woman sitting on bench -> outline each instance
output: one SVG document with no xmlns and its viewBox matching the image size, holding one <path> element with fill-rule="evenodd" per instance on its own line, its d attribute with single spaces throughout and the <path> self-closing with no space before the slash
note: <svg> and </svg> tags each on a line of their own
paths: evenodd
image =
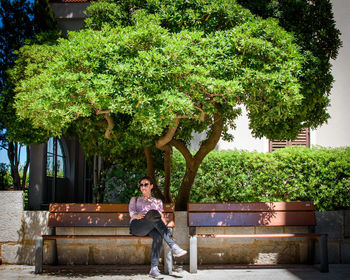
<svg viewBox="0 0 350 280">
<path fill-rule="evenodd" d="M 151 268 L 149 275 L 154 278 L 162 279 L 158 266 L 162 245 L 162 240 L 164 239 L 171 249 L 172 253 L 176 258 L 184 255 L 188 252 L 179 247 L 172 238 L 169 230 L 162 220 L 163 205 L 162 201 L 151 196 L 151 191 L 153 187 L 153 182 L 152 177 L 146 176 L 139 179 L 139 186 L 142 193 L 142 197 L 132 197 L 129 204 L 129 211 L 131 219 L 130 222 L 130 234 L 137 236 L 151 236 L 153 240 L 152 245 Z"/>
</svg>

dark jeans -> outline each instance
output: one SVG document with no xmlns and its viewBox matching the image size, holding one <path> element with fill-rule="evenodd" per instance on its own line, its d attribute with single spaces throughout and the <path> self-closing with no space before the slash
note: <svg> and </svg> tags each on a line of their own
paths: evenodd
<svg viewBox="0 0 350 280">
<path fill-rule="evenodd" d="M 169 230 L 161 219 L 161 216 L 157 210 L 150 210 L 145 216 L 144 218 L 140 219 L 134 219 L 130 224 L 130 234 L 137 236 L 151 236 L 153 240 L 152 244 L 151 267 L 158 266 L 161 251 L 163 238 L 171 249 L 175 243 L 171 237 Z"/>
</svg>

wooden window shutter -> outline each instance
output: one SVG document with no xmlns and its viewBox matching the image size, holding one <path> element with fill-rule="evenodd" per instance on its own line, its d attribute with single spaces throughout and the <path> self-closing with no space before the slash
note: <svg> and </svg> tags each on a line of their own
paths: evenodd
<svg viewBox="0 0 350 280">
<path fill-rule="evenodd" d="M 272 152 L 278 149 L 285 148 L 283 147 L 290 146 L 301 146 L 310 147 L 310 141 L 309 132 L 309 128 L 303 128 L 295 140 L 287 141 L 280 141 L 270 140 L 269 143 L 269 152 Z"/>
</svg>

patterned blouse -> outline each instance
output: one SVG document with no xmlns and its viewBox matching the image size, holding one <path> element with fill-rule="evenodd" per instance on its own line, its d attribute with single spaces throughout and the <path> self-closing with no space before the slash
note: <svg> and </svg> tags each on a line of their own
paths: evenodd
<svg viewBox="0 0 350 280">
<path fill-rule="evenodd" d="M 156 210 L 161 214 L 162 214 L 163 208 L 163 202 L 159 199 L 157 199 L 153 197 L 151 197 L 147 200 L 145 197 L 141 196 L 140 198 L 139 196 L 136 203 L 136 197 L 132 197 L 129 203 L 129 211 L 130 217 L 135 214 L 138 213 L 146 213 L 151 210 Z M 130 218 L 130 223 L 133 219 L 134 218 Z"/>
</svg>

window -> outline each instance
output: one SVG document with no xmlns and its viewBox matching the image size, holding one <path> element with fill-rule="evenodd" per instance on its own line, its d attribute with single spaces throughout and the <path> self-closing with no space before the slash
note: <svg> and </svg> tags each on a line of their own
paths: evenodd
<svg viewBox="0 0 350 280">
<path fill-rule="evenodd" d="M 63 178 L 65 177 L 65 157 L 64 155 L 61 141 L 56 137 L 51 137 L 53 138 L 50 138 L 47 144 L 47 151 L 46 172 L 46 176 L 48 177 Z"/>
<path fill-rule="evenodd" d="M 269 152 L 272 152 L 278 149 L 285 148 L 283 147 L 290 146 L 301 146 L 310 147 L 310 141 L 309 132 L 309 128 L 305 128 L 301 130 L 296 139 L 291 141 L 269 141 Z"/>
</svg>

